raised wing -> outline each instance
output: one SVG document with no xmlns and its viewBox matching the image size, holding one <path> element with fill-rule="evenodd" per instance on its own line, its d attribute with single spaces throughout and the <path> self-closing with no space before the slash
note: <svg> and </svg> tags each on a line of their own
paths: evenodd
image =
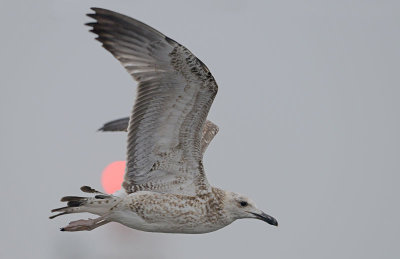
<svg viewBox="0 0 400 259">
<path fill-rule="evenodd" d="M 201 150 L 203 154 L 204 154 L 209 144 L 215 136 L 218 133 L 219 129 L 217 125 L 208 120 L 207 119 L 202 130 L 201 143 Z M 129 123 L 129 117 L 119 119 L 115 120 L 105 123 L 99 130 L 100 131 L 108 132 L 109 131 L 127 131 Z"/>
<path fill-rule="evenodd" d="M 209 110 L 217 92 L 217 84 L 206 66 L 187 49 L 183 46 L 152 28 L 132 18 L 105 9 L 91 8 L 96 12 L 88 15 L 97 21 L 88 24 L 98 36 L 97 40 L 103 43 L 103 47 L 112 53 L 122 64 L 138 83 L 138 91 L 136 101 L 129 121 L 128 134 L 127 168 L 123 185 L 127 192 L 134 192 L 138 190 L 148 190 L 193 195 L 204 193 L 211 190 L 204 174 L 202 163 L 201 140 L 203 126 Z"/>
</svg>

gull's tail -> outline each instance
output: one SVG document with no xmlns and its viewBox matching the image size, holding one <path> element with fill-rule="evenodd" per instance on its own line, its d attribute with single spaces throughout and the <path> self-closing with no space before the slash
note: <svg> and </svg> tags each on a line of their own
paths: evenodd
<svg viewBox="0 0 400 259">
<path fill-rule="evenodd" d="M 93 219 L 85 220 L 79 220 L 71 223 L 66 227 L 61 229 L 61 231 L 72 231 L 91 230 L 101 225 L 108 223 L 108 216 L 112 211 L 113 208 L 123 200 L 119 197 L 102 193 L 90 187 L 86 186 L 81 187 L 81 191 L 94 194 L 94 197 L 89 197 L 67 196 L 61 198 L 61 202 L 67 202 L 67 206 L 51 210 L 51 212 L 58 212 L 58 214 L 53 215 L 49 217 L 51 219 L 63 215 L 74 213 L 78 213 L 87 212 L 101 216 L 99 218 L 92 220 Z"/>
</svg>

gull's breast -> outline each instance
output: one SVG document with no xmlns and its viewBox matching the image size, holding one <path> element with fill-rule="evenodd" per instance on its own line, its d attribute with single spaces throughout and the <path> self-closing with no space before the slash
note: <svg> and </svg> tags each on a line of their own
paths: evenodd
<svg viewBox="0 0 400 259">
<path fill-rule="evenodd" d="M 206 197 L 192 197 L 170 194 L 164 194 L 144 191 L 130 194 L 117 206 L 113 208 L 112 219 L 128 227 L 144 231 L 153 232 L 178 233 L 205 233 L 217 230 L 233 222 L 224 214 L 222 209 L 218 210 L 217 206 L 213 206 L 211 211 L 209 206 L 210 202 Z M 209 197 L 211 200 L 215 197 Z M 211 202 L 215 205 L 215 201 Z"/>
</svg>

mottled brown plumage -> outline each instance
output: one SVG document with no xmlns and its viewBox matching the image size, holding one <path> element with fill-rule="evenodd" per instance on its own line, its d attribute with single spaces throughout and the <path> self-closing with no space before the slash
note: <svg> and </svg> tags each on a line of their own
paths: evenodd
<svg viewBox="0 0 400 259">
<path fill-rule="evenodd" d="M 118 120 L 104 126 L 101 130 L 107 128 L 111 130 L 125 130 L 128 122 L 127 166 L 122 189 L 112 195 L 103 194 L 89 187 L 83 187 L 82 191 L 95 194 L 94 198 L 71 196 L 64 197 L 62 201 L 67 201 L 67 206 L 52 211 L 61 213 L 51 217 L 72 213 L 87 212 L 101 216 L 96 219 L 71 222 L 63 231 L 72 231 L 91 230 L 112 221 L 118 222 L 129 227 L 145 231 L 175 233 L 204 233 L 217 230 L 240 218 L 255 218 L 263 220 L 273 225 L 277 225 L 277 220 L 257 209 L 253 201 L 242 195 L 212 187 L 206 179 L 203 164 L 203 154 L 211 140 L 218 133 L 218 126 L 205 120 L 218 90 L 218 86 L 206 65 L 195 56 L 185 47 L 154 29 L 132 18 L 105 9 L 93 8 L 95 12 L 87 15 L 96 21 L 87 24 L 98 37 L 96 39 L 119 61 L 138 83 L 137 97 L 130 118 Z"/>
</svg>

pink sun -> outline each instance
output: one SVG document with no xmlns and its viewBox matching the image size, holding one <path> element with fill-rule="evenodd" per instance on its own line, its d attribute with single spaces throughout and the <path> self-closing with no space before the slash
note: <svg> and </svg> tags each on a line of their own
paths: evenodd
<svg viewBox="0 0 400 259">
<path fill-rule="evenodd" d="M 111 194 L 120 189 L 121 189 L 121 185 L 123 181 L 124 173 L 125 173 L 126 161 L 115 161 L 106 166 L 107 167 L 103 170 L 101 180 L 103 188 L 107 194 Z"/>
</svg>

